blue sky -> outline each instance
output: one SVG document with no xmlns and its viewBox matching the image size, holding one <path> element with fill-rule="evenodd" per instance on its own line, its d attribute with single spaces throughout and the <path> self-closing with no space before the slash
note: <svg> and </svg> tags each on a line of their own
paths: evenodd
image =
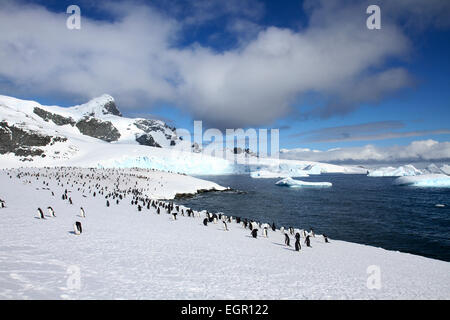
<svg viewBox="0 0 450 320">
<path fill-rule="evenodd" d="M 58 47 L 60 33 L 68 42 L 73 36 L 81 51 L 50 68 L 53 73 L 38 79 L 22 70 L 0 68 L 0 93 L 39 101 L 43 104 L 73 105 L 105 91 L 114 96 L 123 115 L 158 117 L 177 127 L 192 129 L 194 120 L 203 120 L 206 125 L 228 128 L 233 126 L 271 128 L 281 128 L 280 143 L 281 148 L 307 148 L 323 150 L 334 148 L 358 147 L 370 144 L 380 147 L 409 144 L 413 141 L 431 139 L 440 142 L 450 141 L 450 83 L 448 79 L 450 72 L 450 24 L 449 5 L 444 1 L 412 1 L 412 6 L 384 1 L 371 1 L 380 5 L 382 17 L 382 30 L 364 30 L 368 1 L 199 1 L 195 2 L 175 1 L 114 1 L 116 8 L 108 2 L 38 0 L 34 1 L 10 1 L 10 6 L 30 9 L 29 20 L 40 16 L 55 17 L 55 24 L 67 18 L 66 9 L 69 4 L 78 4 L 82 11 L 82 29 L 78 31 L 61 30 L 51 36 L 43 33 L 29 34 L 33 42 L 48 41 L 48 46 L 35 49 L 53 53 L 53 42 L 58 52 L 64 52 L 64 47 Z M 105 27 L 112 29 L 124 21 L 123 28 L 117 27 L 118 44 L 126 37 L 138 39 L 122 52 L 129 61 L 143 60 L 126 74 L 126 66 L 102 81 L 102 74 L 110 72 L 117 63 L 100 48 L 90 51 L 89 37 L 106 34 Z M 58 72 L 58 66 L 79 82 L 86 83 L 86 88 L 64 77 L 61 85 L 43 84 Z M 259 74 L 261 67 L 261 75 L 274 76 L 273 81 L 261 81 L 261 87 L 253 86 L 251 73 Z M 167 50 L 153 60 L 140 55 L 134 59 L 133 52 Z M 103 56 L 96 59 L 95 55 L 100 53 L 113 62 L 100 71 L 96 69 Z M 373 62 L 357 52 L 359 45 L 373 55 Z M 351 61 L 346 60 L 344 49 L 335 38 L 348 44 Z M 304 80 L 318 74 L 331 83 L 324 84 L 319 80 Z M 229 70 L 221 74 L 229 65 L 231 70 L 242 70 L 242 74 L 229 76 Z M 90 86 L 85 80 L 90 75 L 98 76 L 96 83 Z M 95 58 L 87 62 L 79 59 L 81 52 Z M 125 91 L 118 81 L 112 82 L 111 77 L 124 78 Z M 211 87 L 222 79 L 232 85 Z M 339 31 L 339 18 L 350 32 Z M 295 57 L 296 50 L 305 55 L 307 62 Z M 34 80 L 32 89 L 23 88 L 28 79 Z M 284 58 L 284 44 L 294 57 Z M 382 45 L 370 47 L 371 36 Z M 149 81 L 139 67 L 149 68 Z M 259 46 L 266 51 L 262 56 L 257 55 Z M 306 45 L 311 55 L 302 52 Z M 303 78 L 301 73 L 312 64 Z M 48 23 L 36 21 L 36 27 Z M 384 81 L 383 71 L 390 75 Z M 261 64 L 251 64 L 261 58 Z M 283 72 L 289 80 L 284 83 Z M 140 47 L 141 42 L 152 44 Z M 84 76 L 79 70 L 88 70 Z M 336 45 L 336 58 L 332 54 Z M 270 71 L 281 65 L 280 70 Z M 366 98 L 361 92 L 369 92 Z"/>
</svg>

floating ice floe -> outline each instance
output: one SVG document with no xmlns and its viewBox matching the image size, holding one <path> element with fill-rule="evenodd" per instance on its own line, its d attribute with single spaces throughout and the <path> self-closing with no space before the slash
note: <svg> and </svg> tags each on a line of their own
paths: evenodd
<svg viewBox="0 0 450 320">
<path fill-rule="evenodd" d="M 297 173 L 287 172 L 274 171 L 264 170 L 260 170 L 258 171 L 254 171 L 249 174 L 253 178 L 278 178 L 299 177 L 308 177 L 309 175 L 305 172 L 295 172 Z"/>
<path fill-rule="evenodd" d="M 285 186 L 295 188 L 318 188 L 331 187 L 333 183 L 327 182 L 308 182 L 300 180 L 296 180 L 291 178 L 286 178 L 276 182 L 276 185 L 281 186 Z"/>
<path fill-rule="evenodd" d="M 394 184 L 399 185 L 403 185 L 419 187 L 450 187 L 450 176 L 443 174 L 425 174 L 423 175 L 397 178 L 394 182 Z"/>
<path fill-rule="evenodd" d="M 368 175 L 370 177 L 392 177 L 411 176 L 415 176 L 420 175 L 423 173 L 421 171 L 416 168 L 412 165 L 405 165 L 397 168 L 393 167 L 384 167 L 373 170 L 370 171 Z"/>
</svg>

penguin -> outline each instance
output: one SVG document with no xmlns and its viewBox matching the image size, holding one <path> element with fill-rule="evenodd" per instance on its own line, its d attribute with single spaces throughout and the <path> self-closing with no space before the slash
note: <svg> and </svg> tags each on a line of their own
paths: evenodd
<svg viewBox="0 0 450 320">
<path fill-rule="evenodd" d="M 38 212 L 40 217 L 40 219 L 45 219 L 44 213 L 43 212 L 41 208 L 38 208 Z"/>
<path fill-rule="evenodd" d="M 216 217 L 213 218 L 213 223 L 216 224 L 217 224 L 218 221 Z"/>
<path fill-rule="evenodd" d="M 307 247 L 311 247 L 310 242 L 310 235 L 307 235 L 305 241 L 305 243 Z"/>
<path fill-rule="evenodd" d="M 172 216 L 173 220 L 177 220 L 177 212 L 174 211 L 172 214 Z"/>
<path fill-rule="evenodd" d="M 110 205 L 109 200 L 106 201 L 106 206 L 109 207 Z"/>
<path fill-rule="evenodd" d="M 223 225 L 224 231 L 228 231 L 227 224 L 224 220 L 223 222 Z"/>
<path fill-rule="evenodd" d="M 301 247 L 300 240 L 298 237 L 295 242 L 295 251 L 300 251 Z"/>
<path fill-rule="evenodd" d="M 76 235 L 80 235 L 82 232 L 82 227 L 81 222 L 77 221 L 74 224 L 74 232 Z"/>
<path fill-rule="evenodd" d="M 297 232 L 295 235 L 295 239 L 299 241 L 300 239 L 300 233 Z"/>
<path fill-rule="evenodd" d="M 158 206 L 157 210 L 157 214 L 160 214 L 160 208 Z"/>
<path fill-rule="evenodd" d="M 257 233 L 258 229 L 254 228 L 253 230 L 252 228 L 251 234 L 253 238 L 257 238 Z"/>
<path fill-rule="evenodd" d="M 276 231 L 276 227 L 274 221 L 272 224 L 272 230 L 275 231 Z"/>
<path fill-rule="evenodd" d="M 56 217 L 55 213 L 52 207 L 50 206 L 48 207 L 48 211 L 50 215 L 50 216 L 55 217 Z"/>
<path fill-rule="evenodd" d="M 263 232 L 264 237 L 266 237 L 267 239 L 268 235 L 268 231 L 267 227 L 264 227 Z"/>
<path fill-rule="evenodd" d="M 73 203 L 71 197 L 69 197 L 69 202 L 72 206 Z"/>
<path fill-rule="evenodd" d="M 310 231 L 311 236 L 314 237 L 315 237 L 315 234 L 313 228 L 311 228 Z"/>
<path fill-rule="evenodd" d="M 292 235 L 294 235 L 294 228 L 293 227 L 289 227 L 289 233 Z"/>
<path fill-rule="evenodd" d="M 324 234 L 323 235 L 325 243 L 329 243 L 328 236 Z"/>
<path fill-rule="evenodd" d="M 206 217 L 203 221 L 203 225 L 206 226 L 207 226 L 208 222 L 208 220 Z"/>
<path fill-rule="evenodd" d="M 290 239 L 287 233 L 283 234 L 285 235 L 285 244 L 288 246 L 290 246 Z"/>
<path fill-rule="evenodd" d="M 280 229 L 280 232 L 284 234 L 284 228 L 283 225 Z"/>
<path fill-rule="evenodd" d="M 80 216 L 84 218 L 85 218 L 85 212 L 83 208 L 84 207 L 80 207 Z"/>
</svg>

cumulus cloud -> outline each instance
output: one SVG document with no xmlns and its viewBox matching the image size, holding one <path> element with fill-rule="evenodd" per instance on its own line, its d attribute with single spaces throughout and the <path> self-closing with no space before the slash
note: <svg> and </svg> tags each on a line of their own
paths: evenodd
<svg viewBox="0 0 450 320">
<path fill-rule="evenodd" d="M 189 112 L 195 117 L 217 127 L 241 127 L 265 125 L 290 113 L 294 102 L 305 93 L 316 92 L 329 98 L 323 107 L 315 111 L 316 115 L 325 116 L 352 111 L 361 102 L 374 101 L 412 83 L 411 77 L 405 69 L 389 67 L 385 62 L 391 58 L 403 58 L 410 50 L 410 44 L 404 33 L 391 21 L 384 21 L 382 30 L 372 31 L 365 28 L 365 6 L 351 1 L 338 2 L 329 0 L 308 7 L 309 25 L 301 31 L 260 25 L 256 22 L 265 10 L 249 3 L 228 28 L 236 33 L 244 34 L 243 28 L 249 30 L 238 42 L 237 47 L 220 51 L 196 42 L 180 46 L 180 37 L 189 25 L 210 21 L 214 15 L 208 15 L 212 11 L 217 11 L 217 4 L 201 1 L 194 8 L 191 20 L 176 18 L 182 16 L 141 3 L 104 3 L 102 8 L 113 20 L 97 20 L 82 16 L 82 30 L 68 30 L 65 26 L 66 14 L 51 12 L 40 6 L 3 2 L 0 6 L 0 88 L 4 94 L 16 95 L 31 94 L 64 96 L 78 102 L 106 93 L 113 94 L 121 108 L 140 109 L 149 108 L 161 101 L 171 103 Z M 226 1 L 226 14 L 237 15 L 237 1 Z"/>
<path fill-rule="evenodd" d="M 290 150 L 284 149 L 280 151 L 280 157 L 286 159 L 292 159 L 318 161 L 336 163 L 371 163 L 378 162 L 383 163 L 406 162 L 439 161 L 450 161 L 450 142 L 439 142 L 432 140 L 423 140 L 421 141 L 415 141 L 405 146 L 379 147 L 368 145 L 361 147 L 339 148 L 324 151 L 304 149 L 292 149 Z"/>
</svg>

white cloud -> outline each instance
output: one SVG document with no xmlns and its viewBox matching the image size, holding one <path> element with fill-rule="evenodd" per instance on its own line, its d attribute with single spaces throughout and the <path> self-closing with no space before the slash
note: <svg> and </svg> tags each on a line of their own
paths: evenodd
<svg viewBox="0 0 450 320">
<path fill-rule="evenodd" d="M 185 47 L 177 47 L 177 40 L 188 22 L 176 20 L 148 6 L 124 3 L 105 5 L 104 10 L 117 17 L 114 22 L 96 21 L 82 16 L 82 29 L 77 31 L 65 29 L 66 15 L 53 13 L 40 6 L 17 5 L 10 2 L 1 4 L 0 12 L 0 89 L 9 91 L 2 94 L 19 95 L 24 94 L 55 95 L 69 97 L 80 102 L 103 93 L 113 94 L 121 108 L 140 109 L 154 105 L 158 101 L 167 101 L 185 109 L 195 117 L 218 127 L 258 126 L 271 123 L 278 118 L 289 114 L 293 102 L 301 95 L 310 92 L 318 92 L 330 97 L 329 103 L 315 113 L 322 115 L 351 112 L 361 101 L 372 101 L 411 84 L 411 78 L 405 69 L 385 67 L 385 61 L 392 57 L 401 58 L 409 53 L 410 45 L 403 32 L 387 20 L 377 32 L 365 29 L 365 9 L 360 5 L 339 6 L 328 1 L 311 11 L 310 23 L 307 29 L 297 31 L 273 27 L 263 28 L 253 24 L 252 33 L 239 41 L 239 47 L 221 52 L 196 44 Z M 209 21 L 208 6 L 202 3 L 198 9 L 200 13 L 196 19 Z M 246 25 L 242 20 L 229 27 L 236 30 Z M 236 8 L 230 4 L 227 10 L 232 14 Z"/>
<path fill-rule="evenodd" d="M 439 142 L 432 140 L 423 140 L 419 141 L 415 141 L 405 146 L 379 147 L 368 145 L 361 147 L 337 148 L 326 151 L 322 151 L 303 149 L 282 150 L 280 157 L 286 159 L 293 159 L 330 162 L 338 163 L 343 162 L 367 163 L 374 162 L 381 162 L 386 163 L 403 162 L 438 161 L 448 161 L 450 158 L 450 142 Z"/>
</svg>

